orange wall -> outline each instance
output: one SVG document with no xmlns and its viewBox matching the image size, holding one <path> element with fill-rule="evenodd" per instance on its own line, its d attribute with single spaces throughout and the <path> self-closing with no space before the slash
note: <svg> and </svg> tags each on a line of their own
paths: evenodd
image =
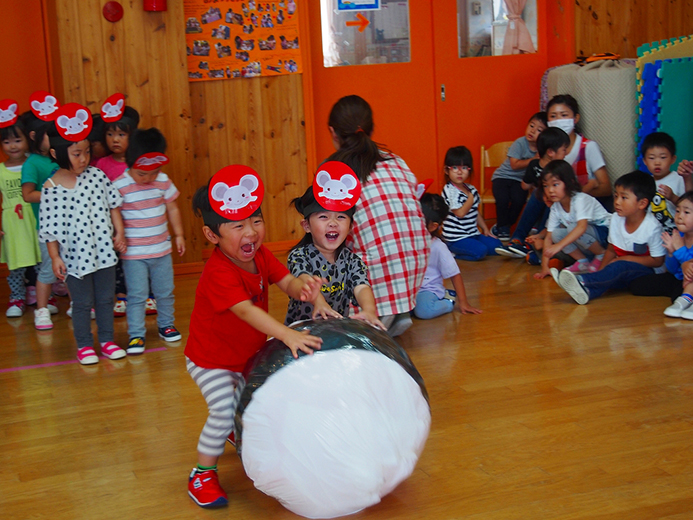
<svg viewBox="0 0 693 520">
<path fill-rule="evenodd" d="M 522 135 L 528 119 L 539 107 L 541 77 L 547 67 L 572 62 L 574 58 L 574 9 L 568 0 L 537 0 L 539 33 L 538 52 L 530 55 L 474 58 L 457 58 L 456 2 L 409 1 L 412 62 L 405 64 L 370 65 L 324 68 L 322 64 L 322 49 L 319 2 L 310 2 L 311 85 L 313 90 L 314 125 L 317 160 L 324 159 L 333 149 L 326 123 L 331 106 L 343 95 L 358 94 L 365 98 L 373 108 L 376 128 L 373 139 L 384 143 L 405 159 L 419 179 L 435 176 L 438 185 L 442 185 L 442 163 L 445 152 L 450 146 L 465 145 L 471 149 L 476 166 L 480 160 L 480 146 L 500 141 L 513 140 Z M 446 86 L 446 102 L 440 99 L 440 85 Z"/>
<path fill-rule="evenodd" d="M 10 98 L 18 101 L 20 113 L 29 110 L 28 100 L 31 93 L 37 90 L 50 90 L 49 68 L 43 19 L 42 0 L 23 0 L 19 2 L 11 0 L 2 0 L 0 4 L 0 13 L 2 13 L 3 26 L 0 32 L 0 48 L 4 49 L 3 58 L 3 80 L 0 89 L 0 99 Z M 0 162 L 6 159 L 0 150 Z M 9 49 L 17 49 L 21 52 L 10 52 Z"/>
</svg>

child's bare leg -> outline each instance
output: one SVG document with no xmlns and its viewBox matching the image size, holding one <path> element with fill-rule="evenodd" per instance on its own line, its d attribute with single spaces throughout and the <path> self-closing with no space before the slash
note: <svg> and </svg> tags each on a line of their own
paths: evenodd
<svg viewBox="0 0 693 520">
<path fill-rule="evenodd" d="M 37 280 L 36 285 L 36 290 L 37 308 L 46 308 L 51 294 L 52 288 L 52 284 L 48 284 L 41 282 Z"/>
<path fill-rule="evenodd" d="M 589 247 L 589 251 L 595 254 L 596 255 L 603 255 L 606 251 L 606 250 L 599 242 L 595 242 Z"/>
<path fill-rule="evenodd" d="M 219 457 L 215 456 L 208 455 L 198 452 L 198 465 L 201 467 L 205 467 L 207 468 L 214 467 L 217 465 Z"/>
</svg>

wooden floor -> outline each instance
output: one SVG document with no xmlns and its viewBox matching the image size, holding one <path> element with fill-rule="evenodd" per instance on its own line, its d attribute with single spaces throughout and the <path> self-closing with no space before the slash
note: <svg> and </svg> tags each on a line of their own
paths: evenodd
<svg viewBox="0 0 693 520">
<path fill-rule="evenodd" d="M 379 504 L 353 517 L 360 519 L 693 519 L 693 323 L 662 316 L 667 299 L 610 295 L 584 306 L 578 306 L 549 279 L 539 282 L 530 277 L 536 269 L 516 260 L 493 258 L 476 264 L 461 263 L 471 301 L 485 311 L 481 316 L 448 315 L 428 322 L 419 321 L 400 339 L 423 376 L 429 392 L 433 418 L 430 437 L 414 474 Z M 154 318 L 148 318 L 148 351 L 142 356 L 85 367 L 74 363 L 74 345 L 64 297 L 52 332 L 35 332 L 30 311 L 22 319 L 0 319 L 0 518 L 103 519 L 296 519 L 273 499 L 255 490 L 231 448 L 220 460 L 220 481 L 229 493 L 230 507 L 214 511 L 201 510 L 186 496 L 187 477 L 196 460 L 195 445 L 206 414 L 205 402 L 184 369 L 183 344 L 166 344 L 157 338 Z M 177 324 L 186 338 L 197 277 L 177 278 Z M 287 301 L 275 288 L 271 298 L 273 315 L 282 319 Z M 123 344 L 127 341 L 125 321 L 116 321 L 116 340 Z"/>
</svg>

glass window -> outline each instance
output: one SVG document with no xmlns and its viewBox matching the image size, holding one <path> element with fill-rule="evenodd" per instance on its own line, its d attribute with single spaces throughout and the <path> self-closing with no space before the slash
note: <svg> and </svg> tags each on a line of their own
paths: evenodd
<svg viewBox="0 0 693 520">
<path fill-rule="evenodd" d="M 409 0 L 383 0 L 366 2 L 359 0 L 352 3 L 343 3 L 338 0 L 320 0 L 324 65 L 326 67 L 406 62 L 410 62 Z M 379 6 L 378 9 L 358 10 L 359 5 Z M 342 7 L 350 4 L 349 8 Z"/>
<path fill-rule="evenodd" d="M 537 11 L 536 0 L 457 0 L 458 14 L 459 57 L 495 56 L 513 54 L 535 53 L 537 48 Z"/>
</svg>

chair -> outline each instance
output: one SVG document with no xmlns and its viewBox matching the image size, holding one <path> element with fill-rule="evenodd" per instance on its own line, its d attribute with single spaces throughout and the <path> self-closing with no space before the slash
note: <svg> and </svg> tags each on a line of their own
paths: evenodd
<svg viewBox="0 0 693 520">
<path fill-rule="evenodd" d="M 479 210 L 481 215 L 484 215 L 483 210 L 484 204 L 495 204 L 495 201 L 490 184 L 491 177 L 496 168 L 504 162 L 507 157 L 507 153 L 513 141 L 497 142 L 488 148 L 481 146 L 481 165 L 479 169 L 480 175 L 480 206 Z M 487 180 L 489 185 L 486 188 Z M 489 172 L 486 171 L 492 168 Z"/>
</svg>

